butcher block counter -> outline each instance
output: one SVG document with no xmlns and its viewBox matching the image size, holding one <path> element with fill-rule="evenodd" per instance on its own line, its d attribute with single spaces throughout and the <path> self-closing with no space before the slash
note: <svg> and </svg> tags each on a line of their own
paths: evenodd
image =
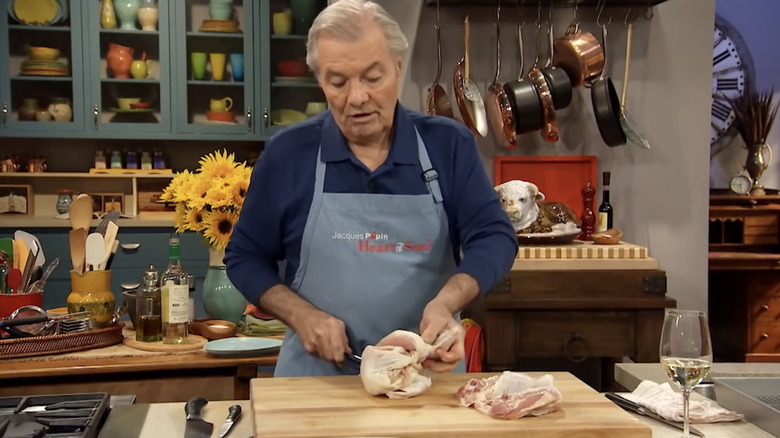
<svg viewBox="0 0 780 438">
<path fill-rule="evenodd" d="M 426 437 L 469 438 L 489 436 L 493 438 L 514 437 L 537 438 L 591 437 L 606 438 L 640 438 L 653 436 L 651 428 L 621 409 L 583 382 L 568 373 L 554 372 L 554 384 L 563 394 L 563 402 L 560 409 L 547 415 L 511 420 L 494 419 L 473 409 L 460 406 L 456 395 L 457 389 L 471 378 L 487 377 L 493 374 L 432 374 L 432 387 L 420 396 L 401 400 L 393 400 L 383 396 L 371 396 L 364 390 L 359 376 L 252 379 L 250 396 L 255 438 L 380 437 Z M 544 373 L 527 373 L 535 378 Z"/>
</svg>

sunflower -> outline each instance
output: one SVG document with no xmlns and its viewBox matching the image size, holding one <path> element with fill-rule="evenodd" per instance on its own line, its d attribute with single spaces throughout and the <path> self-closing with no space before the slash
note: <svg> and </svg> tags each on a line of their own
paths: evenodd
<svg viewBox="0 0 780 438">
<path fill-rule="evenodd" d="M 205 228 L 204 217 L 206 211 L 203 209 L 188 209 L 185 220 L 186 220 L 187 228 L 192 231 L 201 231 Z"/>
<path fill-rule="evenodd" d="M 243 206 L 244 201 L 249 185 L 249 180 L 238 174 L 232 181 L 230 186 L 232 194 L 233 202 L 239 207 Z"/>
<path fill-rule="evenodd" d="M 214 210 L 204 216 L 204 220 L 205 226 L 203 234 L 214 248 L 220 250 L 226 247 L 231 237 L 234 225 L 238 219 L 238 213 L 231 211 Z"/>
<path fill-rule="evenodd" d="M 206 207 L 207 203 L 207 195 L 212 183 L 209 179 L 203 177 L 200 173 L 195 180 L 193 184 L 191 184 L 189 188 L 185 188 L 187 192 L 187 207 L 194 209 L 202 209 Z"/>
<path fill-rule="evenodd" d="M 175 212 L 174 221 L 177 233 L 184 233 L 187 229 L 187 220 L 188 210 L 184 203 L 177 203 Z"/>
<path fill-rule="evenodd" d="M 206 202 L 213 210 L 231 205 L 232 195 L 229 184 L 227 185 L 217 185 L 210 187 L 206 194 Z"/>
<path fill-rule="evenodd" d="M 235 175 L 238 165 L 235 161 L 235 154 L 229 154 L 224 150 L 222 151 L 217 151 L 202 158 L 199 162 L 201 166 L 200 171 L 201 175 L 210 180 L 220 179 L 221 180 L 229 180 Z"/>
<path fill-rule="evenodd" d="M 184 188 L 188 186 L 193 175 L 189 170 L 185 170 L 176 174 L 169 185 L 164 190 L 159 199 L 166 201 L 183 202 L 187 200 L 182 198 L 185 191 Z"/>
</svg>

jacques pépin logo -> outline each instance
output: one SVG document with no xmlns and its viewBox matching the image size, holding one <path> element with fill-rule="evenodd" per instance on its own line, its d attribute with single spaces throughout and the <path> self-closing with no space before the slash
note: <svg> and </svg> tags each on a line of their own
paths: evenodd
<svg viewBox="0 0 780 438">
<path fill-rule="evenodd" d="M 331 238 L 335 240 L 350 240 L 358 242 L 358 252 L 393 252 L 397 253 L 410 251 L 421 252 L 427 252 L 431 250 L 431 240 L 429 239 L 423 243 L 416 243 L 411 241 L 395 242 L 390 242 L 390 238 L 387 234 L 373 231 L 361 233 L 344 233 L 336 231 Z"/>
</svg>

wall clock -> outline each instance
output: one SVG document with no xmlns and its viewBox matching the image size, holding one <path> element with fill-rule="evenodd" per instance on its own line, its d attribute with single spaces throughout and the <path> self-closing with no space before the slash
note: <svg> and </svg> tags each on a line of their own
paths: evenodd
<svg viewBox="0 0 780 438">
<path fill-rule="evenodd" d="M 754 72 L 751 56 L 738 31 L 722 17 L 716 15 L 714 31 L 711 115 L 711 137 L 710 146 L 711 158 L 726 147 L 733 138 L 734 131 L 732 127 L 735 117 L 734 111 L 726 98 L 736 98 L 750 88 L 754 79 Z"/>
</svg>

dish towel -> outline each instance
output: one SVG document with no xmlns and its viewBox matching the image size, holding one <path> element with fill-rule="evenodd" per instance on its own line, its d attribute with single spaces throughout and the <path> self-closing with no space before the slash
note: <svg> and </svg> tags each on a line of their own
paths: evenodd
<svg viewBox="0 0 780 438">
<path fill-rule="evenodd" d="M 683 400 L 682 393 L 673 389 L 669 382 L 661 384 L 644 379 L 633 392 L 621 395 L 645 408 L 653 411 L 670 421 L 683 422 Z M 689 403 L 689 418 L 691 423 L 710 423 L 735 421 L 745 418 L 742 414 L 725 409 L 712 400 L 697 396 L 692 393 Z"/>
</svg>

